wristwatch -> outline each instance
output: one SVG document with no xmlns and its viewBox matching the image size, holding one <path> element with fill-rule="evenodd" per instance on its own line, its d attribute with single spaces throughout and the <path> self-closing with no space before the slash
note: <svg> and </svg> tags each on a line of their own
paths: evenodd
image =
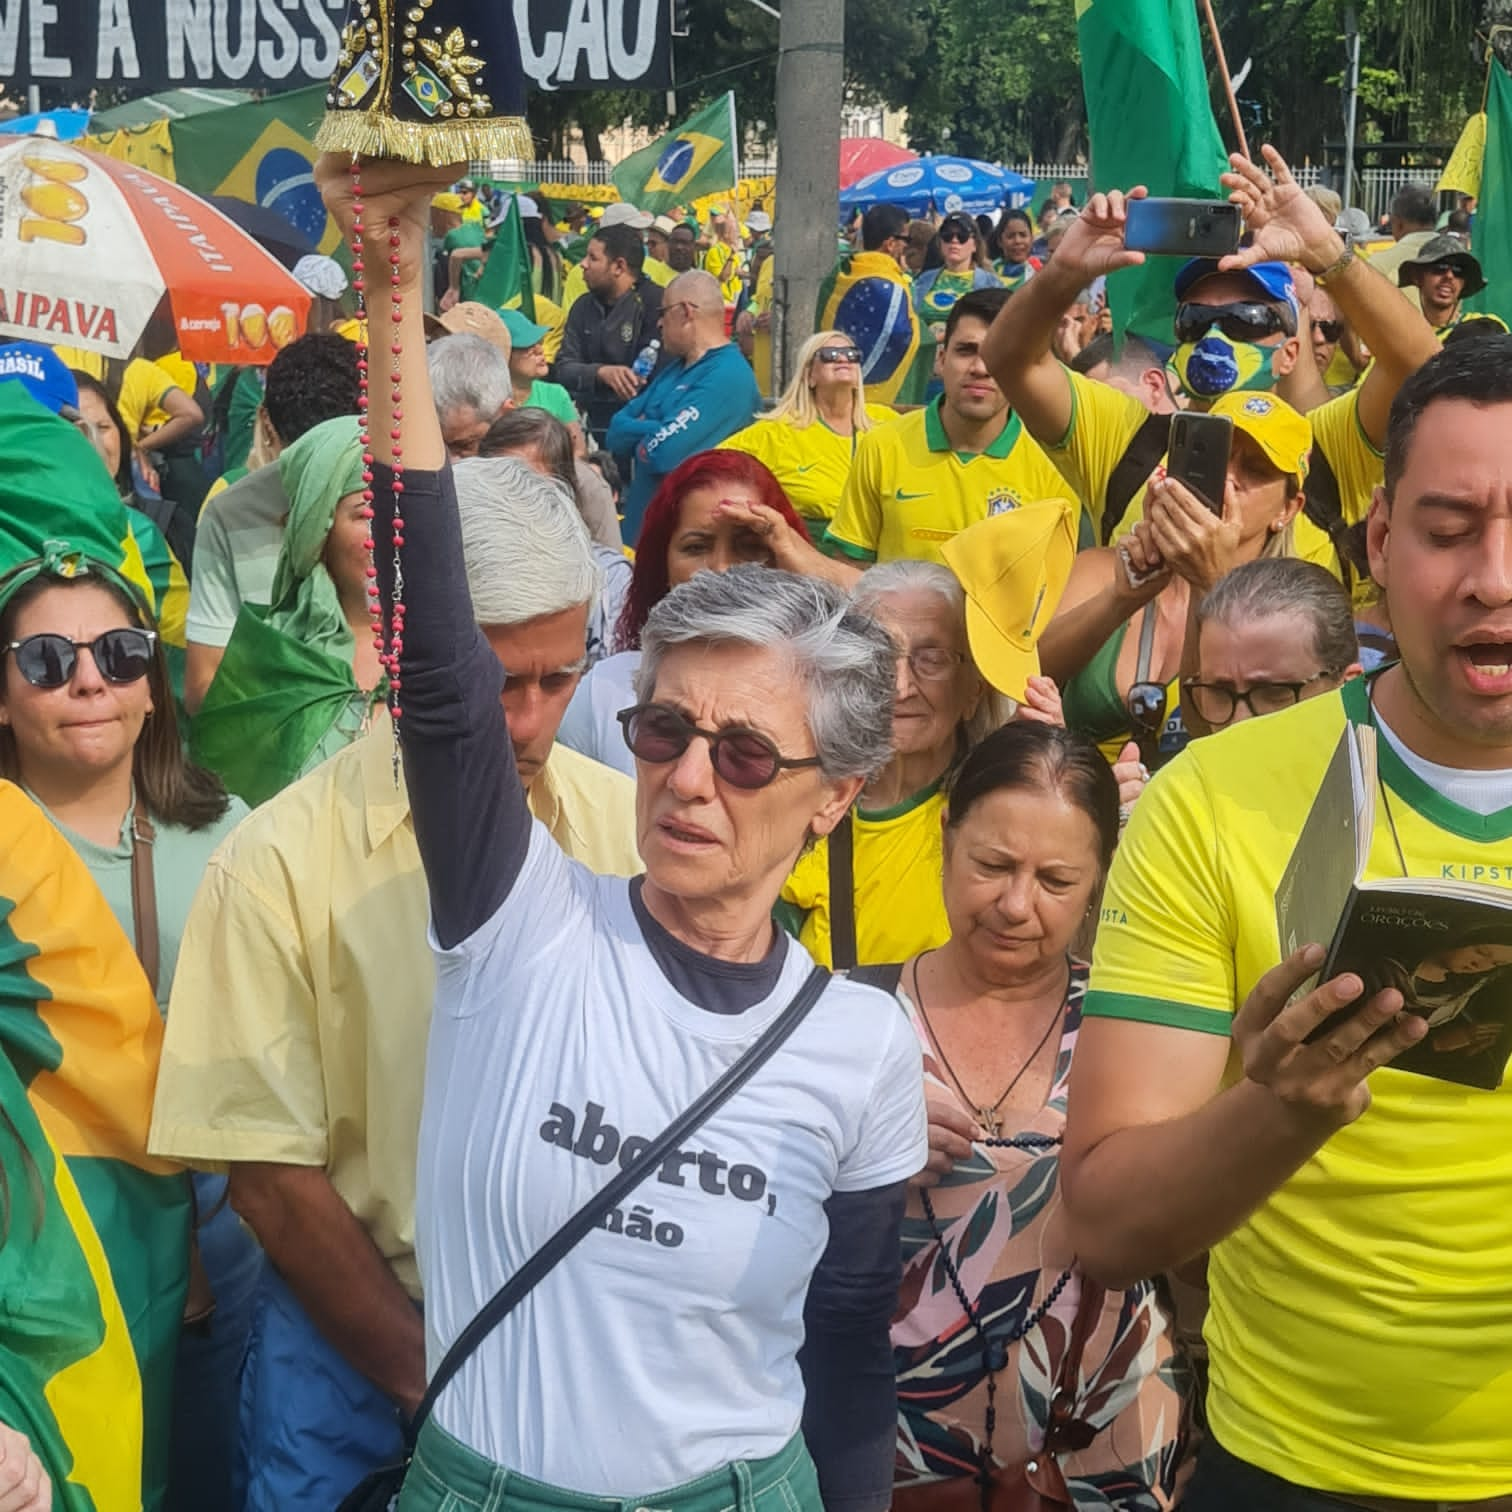
<svg viewBox="0 0 1512 1512">
<path fill-rule="evenodd" d="M 1343 250 L 1338 258 L 1326 268 L 1314 275 L 1315 282 L 1322 287 L 1326 287 L 1330 281 L 1344 271 L 1357 258 L 1354 235 L 1349 230 L 1342 230 L 1337 233 L 1341 238 L 1343 245 Z"/>
</svg>

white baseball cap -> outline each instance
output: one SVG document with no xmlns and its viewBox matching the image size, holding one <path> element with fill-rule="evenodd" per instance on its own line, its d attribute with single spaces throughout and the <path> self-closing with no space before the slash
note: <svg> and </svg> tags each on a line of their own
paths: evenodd
<svg viewBox="0 0 1512 1512">
<path fill-rule="evenodd" d="M 628 203 L 616 202 L 605 207 L 599 223 L 602 229 L 617 225 L 627 225 L 636 230 L 645 231 L 653 225 L 653 216 Z"/>
<path fill-rule="evenodd" d="M 669 238 L 678 223 L 671 217 L 663 214 L 655 217 L 650 228 Z"/>
<path fill-rule="evenodd" d="M 747 216 L 746 223 L 748 228 L 752 231 L 758 233 L 763 233 L 772 229 L 772 219 L 767 212 L 758 209 L 753 211 Z"/>
</svg>

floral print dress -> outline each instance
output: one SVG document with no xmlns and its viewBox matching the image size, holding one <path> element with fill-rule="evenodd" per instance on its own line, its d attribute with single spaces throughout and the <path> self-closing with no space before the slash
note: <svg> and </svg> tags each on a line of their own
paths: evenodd
<svg viewBox="0 0 1512 1512">
<path fill-rule="evenodd" d="M 982 1340 L 960 1303 L 940 1254 L 943 1241 L 990 1338 L 1011 1337 L 1071 1267 L 1071 1275 L 1044 1319 L 1009 1349 L 996 1383 L 996 1424 L 990 1449 L 996 1464 L 1020 1463 L 1043 1448 L 1048 1409 L 1076 1315 L 1082 1284 L 1070 1251 L 1058 1187 L 1059 1147 L 1016 1149 L 976 1144 L 972 1156 L 929 1192 L 940 1238 L 913 1191 L 903 1229 L 904 1278 L 892 1330 L 900 1408 L 895 1484 L 900 1487 L 974 1473 L 982 1450 L 988 1394 Z M 1082 1357 L 1076 1416 L 1100 1430 L 1089 1447 L 1059 1457 L 1077 1512 L 1150 1512 L 1169 1507 L 1181 1441 L 1183 1384 L 1166 1309 L 1152 1283 L 1142 1282 L 1124 1292 L 1110 1292 Z M 1004 1134 L 1059 1138 L 1064 1130 L 1068 1084 L 1087 979 L 1086 964 L 1073 961 L 1058 1055 L 1048 1100 L 1036 1116 L 1010 1109 Z M 920 1014 L 900 991 L 923 1048 L 926 1081 L 975 1116 L 949 1080 Z"/>
</svg>

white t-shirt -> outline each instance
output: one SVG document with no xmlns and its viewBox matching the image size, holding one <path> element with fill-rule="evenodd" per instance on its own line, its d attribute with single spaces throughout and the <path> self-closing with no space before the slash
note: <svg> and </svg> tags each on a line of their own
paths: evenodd
<svg viewBox="0 0 1512 1512">
<path fill-rule="evenodd" d="M 611 655 L 592 665 L 579 683 L 558 730 L 557 741 L 569 748 L 633 777 L 636 773 L 634 759 L 625 743 L 616 714 L 637 702 L 633 684 L 642 657 L 639 649 Z"/>
<path fill-rule="evenodd" d="M 886 995 L 837 978 L 776 1056 L 637 1192 L 608 1229 L 591 1233 L 486 1340 L 438 1401 L 437 1424 L 476 1452 L 525 1476 L 583 1494 L 629 1498 L 677 1485 L 734 1461 L 775 1455 L 799 1429 L 804 1393 L 797 1361 L 807 1287 L 828 1239 L 823 1204 L 833 1192 L 878 1189 L 915 1175 L 928 1155 L 920 1048 L 906 1017 Z M 507 1277 L 617 1172 L 616 1159 L 653 1139 L 720 1076 L 792 1000 L 813 967 L 809 955 L 790 940 L 775 992 L 743 1014 L 714 1014 L 678 994 L 657 966 L 639 929 L 625 879 L 600 878 L 566 857 L 535 823 L 527 861 L 503 907 L 465 943 L 438 954 L 437 998 L 429 1044 L 418 1172 L 417 1248 L 425 1287 L 428 1368 L 433 1372 L 449 1344 Z"/>
</svg>

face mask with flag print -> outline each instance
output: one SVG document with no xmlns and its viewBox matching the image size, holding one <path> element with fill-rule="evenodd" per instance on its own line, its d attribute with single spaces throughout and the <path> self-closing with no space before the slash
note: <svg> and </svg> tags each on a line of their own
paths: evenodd
<svg viewBox="0 0 1512 1512">
<path fill-rule="evenodd" d="M 1196 342 L 1181 343 L 1171 360 L 1171 365 L 1188 393 L 1199 398 L 1215 398 L 1234 390 L 1267 391 L 1274 386 L 1273 357 L 1275 348 L 1247 342 L 1236 342 L 1214 328 Z"/>
</svg>

